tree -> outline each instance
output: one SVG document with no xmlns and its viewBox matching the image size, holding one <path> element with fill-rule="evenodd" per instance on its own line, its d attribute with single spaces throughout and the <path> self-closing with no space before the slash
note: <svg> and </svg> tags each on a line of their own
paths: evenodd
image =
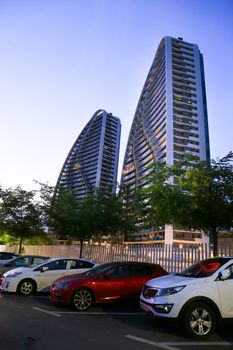
<svg viewBox="0 0 233 350">
<path fill-rule="evenodd" d="M 95 192 L 81 199 L 77 199 L 76 196 L 75 191 L 71 189 L 60 188 L 52 203 L 50 199 L 49 189 L 42 185 L 43 191 L 43 195 L 47 204 L 48 224 L 57 235 L 71 238 L 80 241 L 80 258 L 82 255 L 83 241 L 93 239 L 100 241 L 103 236 L 109 236 L 112 240 L 118 238 L 126 228 L 127 222 L 122 204 L 122 198 L 118 195 L 104 191 L 100 189 L 96 189 Z"/>
<path fill-rule="evenodd" d="M 44 198 L 46 198 L 45 205 L 47 215 L 47 221 L 48 225 L 56 235 L 56 236 L 63 237 L 66 239 L 69 237 L 72 237 L 77 228 L 77 222 L 78 224 L 77 216 L 79 207 L 78 202 L 76 199 L 74 190 L 65 188 L 60 188 L 57 194 L 56 198 L 51 198 L 48 192 L 46 193 L 46 189 L 43 187 L 44 194 Z M 46 206 L 47 202 L 47 208 Z"/>
<path fill-rule="evenodd" d="M 135 223 L 132 219 L 133 204 L 132 197 L 129 193 L 128 189 L 120 187 L 117 194 L 109 194 L 99 193 L 99 201 L 102 213 L 102 226 L 104 230 L 105 234 L 109 234 L 113 240 L 122 241 L 130 232 L 135 231 Z"/>
<path fill-rule="evenodd" d="M 82 235 L 82 237 L 90 237 L 94 239 L 99 241 L 103 236 L 109 236 L 113 239 L 115 239 L 121 231 L 122 225 L 122 210 L 121 203 L 118 196 L 112 193 L 108 193 L 100 189 L 96 189 L 96 191 L 79 201 L 79 205 L 78 220 L 79 227 L 77 233 L 78 235 Z"/>
<path fill-rule="evenodd" d="M 181 183 L 181 186 L 189 192 L 191 197 L 190 218 L 189 226 L 197 229 L 201 229 L 208 232 L 213 243 L 214 249 L 214 255 L 218 255 L 218 234 L 220 230 L 224 229 L 228 230 L 233 227 L 233 152 L 230 153 L 218 161 L 212 160 L 210 165 L 204 162 L 199 163 L 191 170 L 193 171 L 188 170 L 184 179 Z"/>
<path fill-rule="evenodd" d="M 149 211 L 148 220 L 148 227 L 155 227 L 164 226 L 165 224 L 180 225 L 184 218 L 188 216 L 191 198 L 189 194 L 180 184 L 180 176 L 183 177 L 183 173 L 182 166 L 180 163 L 175 166 L 170 166 L 164 163 L 156 163 L 154 166 L 153 172 L 151 176 L 150 186 L 146 189 L 144 191 L 148 200 L 147 207 Z M 185 226 L 188 226 L 187 222 L 185 220 Z"/>
<path fill-rule="evenodd" d="M 218 161 L 212 160 L 210 164 L 206 162 L 197 162 L 195 157 L 187 157 L 182 161 L 173 166 L 162 164 L 156 164 L 152 179 L 153 183 L 146 191 L 149 200 L 149 204 L 151 211 L 150 220 L 150 224 L 172 224 L 176 226 L 181 226 L 194 229 L 203 230 L 209 234 L 214 246 L 214 253 L 216 256 L 218 252 L 217 241 L 217 235 L 220 229 L 229 229 L 233 227 L 233 154 L 231 151 L 228 155 Z"/>
<path fill-rule="evenodd" d="M 19 241 L 19 253 L 21 253 L 22 247 L 23 242 L 25 238 L 29 238 L 41 235 L 44 233 L 43 224 L 43 215 L 41 207 L 37 200 L 35 199 L 36 191 L 27 191 L 23 190 L 19 185 L 15 189 L 9 188 L 5 190 L 0 189 L 0 198 L 1 202 L 0 209 L 0 230 L 2 233 L 4 232 L 13 237 Z"/>
<path fill-rule="evenodd" d="M 128 239 L 130 234 L 141 230 L 147 227 L 147 221 L 148 212 L 147 203 L 147 199 L 144 192 L 140 189 L 135 189 L 135 191 L 131 190 L 130 186 L 125 185 L 120 187 L 118 194 L 118 199 L 120 203 L 121 211 L 120 215 L 121 219 L 120 224 L 120 230 L 124 238 L 124 241 Z"/>
<path fill-rule="evenodd" d="M 104 218 L 107 221 L 104 211 L 106 211 L 106 206 L 104 202 L 104 197 L 100 191 L 97 191 L 81 199 L 77 199 L 75 191 L 70 188 L 60 188 L 51 204 L 47 199 L 48 207 L 47 211 L 48 215 L 48 222 L 55 234 L 61 237 L 73 239 L 80 241 L 80 259 L 82 256 L 82 250 L 84 241 L 94 237 L 99 237 L 106 231 L 107 223 L 104 223 Z M 47 195 L 47 191 L 43 186 L 43 189 L 46 195 L 45 198 L 51 198 Z"/>
<path fill-rule="evenodd" d="M 77 201 L 76 222 L 76 229 L 72 232 L 72 237 L 78 239 L 80 242 L 80 258 L 82 257 L 82 253 L 83 245 L 84 241 L 90 239 L 100 231 L 100 225 L 98 219 L 98 213 L 100 209 L 95 197 L 95 194 L 91 194 L 81 200 Z"/>
</svg>

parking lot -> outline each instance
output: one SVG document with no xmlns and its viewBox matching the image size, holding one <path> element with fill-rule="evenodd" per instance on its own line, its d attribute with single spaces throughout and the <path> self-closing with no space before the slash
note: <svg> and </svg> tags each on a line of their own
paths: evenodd
<svg viewBox="0 0 233 350">
<path fill-rule="evenodd" d="M 41 350 L 54 349 L 59 350 L 75 348 L 82 350 L 102 349 L 111 350 L 119 349 L 136 350 L 156 349 L 175 350 L 215 350 L 232 349 L 233 343 L 232 326 L 222 327 L 208 342 L 196 342 L 183 336 L 176 328 L 173 324 L 158 320 L 144 314 L 139 308 L 137 303 L 128 303 L 124 302 L 112 304 L 98 305 L 94 306 L 87 312 L 80 313 L 61 305 L 55 307 L 51 305 L 47 294 L 39 294 L 35 296 L 27 297 L 21 297 L 15 294 L 0 294 L 1 320 L 1 326 L 0 349 L 15 350 Z"/>
</svg>

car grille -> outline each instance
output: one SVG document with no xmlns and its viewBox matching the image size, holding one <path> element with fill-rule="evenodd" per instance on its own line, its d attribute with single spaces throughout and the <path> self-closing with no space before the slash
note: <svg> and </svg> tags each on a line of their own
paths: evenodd
<svg viewBox="0 0 233 350">
<path fill-rule="evenodd" d="M 150 287 L 146 285 L 145 285 L 143 289 L 143 293 L 142 291 L 143 296 L 147 299 L 152 298 L 156 296 L 158 290 L 154 288 Z"/>
</svg>

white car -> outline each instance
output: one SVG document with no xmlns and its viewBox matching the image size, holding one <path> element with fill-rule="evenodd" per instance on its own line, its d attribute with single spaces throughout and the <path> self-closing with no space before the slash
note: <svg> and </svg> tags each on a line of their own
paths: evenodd
<svg viewBox="0 0 233 350">
<path fill-rule="evenodd" d="M 72 258 L 51 258 L 30 267 L 22 267 L 16 268 L 5 273 L 2 276 L 0 289 L 4 292 L 16 292 L 20 295 L 28 296 L 39 291 L 49 291 L 51 285 L 57 278 L 68 275 L 86 272 L 98 264 L 93 262 L 80 259 Z"/>
<path fill-rule="evenodd" d="M 145 284 L 140 297 L 140 305 L 143 310 L 157 317 L 169 318 L 177 320 L 179 325 L 184 329 L 187 335 L 195 339 L 201 339 L 208 338 L 213 332 L 218 322 L 223 321 L 233 321 L 233 257 L 216 257 L 218 258 L 207 259 L 193 265 L 181 273 L 167 275 L 150 280 Z"/>
</svg>

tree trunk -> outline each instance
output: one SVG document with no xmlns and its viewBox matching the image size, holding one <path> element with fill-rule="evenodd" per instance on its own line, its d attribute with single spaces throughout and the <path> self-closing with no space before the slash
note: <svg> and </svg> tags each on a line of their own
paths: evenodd
<svg viewBox="0 0 233 350">
<path fill-rule="evenodd" d="M 212 227 L 211 231 L 211 235 L 213 246 L 213 254 L 214 256 L 218 256 L 218 234 L 217 229 L 216 227 Z"/>
<path fill-rule="evenodd" d="M 21 235 L 19 243 L 19 254 L 21 254 L 23 242 L 23 238 Z"/>
<path fill-rule="evenodd" d="M 83 240 L 80 240 L 80 251 L 79 258 L 81 259 L 82 258 L 83 244 Z"/>
</svg>

